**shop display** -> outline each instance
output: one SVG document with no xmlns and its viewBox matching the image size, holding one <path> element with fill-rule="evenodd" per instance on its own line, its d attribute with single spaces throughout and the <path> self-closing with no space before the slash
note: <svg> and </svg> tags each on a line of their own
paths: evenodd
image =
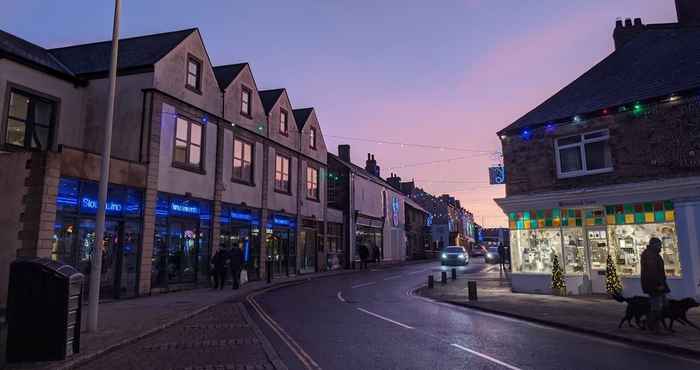
<svg viewBox="0 0 700 370">
<path fill-rule="evenodd" d="M 551 273 L 552 269 L 552 254 L 561 252 L 561 232 L 557 229 L 543 229 L 541 230 L 517 231 L 511 234 L 511 245 L 513 257 L 514 269 L 519 272 L 546 273 Z"/>
<path fill-rule="evenodd" d="M 661 256 L 664 261 L 667 276 L 680 276 L 680 264 L 678 255 L 677 240 L 675 232 L 675 225 L 672 223 L 663 223 L 659 224 L 629 225 L 623 225 L 609 226 L 610 237 L 614 251 L 616 264 L 621 275 L 625 276 L 636 275 L 640 275 L 640 260 L 641 254 L 646 248 L 650 238 L 656 237 L 662 240 L 662 249 Z"/>
<path fill-rule="evenodd" d="M 564 256 L 564 267 L 567 274 L 575 275 L 584 273 L 587 269 L 585 244 L 583 236 L 583 228 L 564 228 L 562 231 L 563 236 Z"/>
</svg>

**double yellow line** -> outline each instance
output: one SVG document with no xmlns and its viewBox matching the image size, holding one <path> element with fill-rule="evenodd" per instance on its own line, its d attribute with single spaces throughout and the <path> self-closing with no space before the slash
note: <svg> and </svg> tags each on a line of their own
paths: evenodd
<svg viewBox="0 0 700 370">
<path fill-rule="evenodd" d="M 247 296 L 246 299 L 250 306 L 255 310 L 258 315 L 289 348 L 306 368 L 309 370 L 321 370 L 321 368 L 312 358 L 274 319 L 268 315 L 262 307 L 254 298 L 259 295 L 263 294 L 275 288 L 276 287 L 271 287 L 264 290 L 252 293 Z"/>
</svg>

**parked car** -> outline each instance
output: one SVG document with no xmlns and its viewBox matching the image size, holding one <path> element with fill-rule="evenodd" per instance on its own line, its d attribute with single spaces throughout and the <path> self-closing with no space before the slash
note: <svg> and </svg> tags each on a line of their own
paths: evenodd
<svg viewBox="0 0 700 370">
<path fill-rule="evenodd" d="M 443 251 L 441 255 L 441 265 L 446 266 L 450 265 L 465 266 L 469 263 L 470 259 L 469 255 L 466 251 L 464 247 L 460 246 L 447 246 Z"/>
<path fill-rule="evenodd" d="M 475 245 L 471 247 L 470 253 L 471 257 L 481 257 L 485 255 L 486 253 L 486 248 L 482 245 Z"/>
<path fill-rule="evenodd" d="M 485 255 L 485 262 L 491 264 L 495 264 L 500 263 L 500 256 L 498 251 L 498 247 L 491 246 L 493 247 L 489 247 Z"/>
</svg>

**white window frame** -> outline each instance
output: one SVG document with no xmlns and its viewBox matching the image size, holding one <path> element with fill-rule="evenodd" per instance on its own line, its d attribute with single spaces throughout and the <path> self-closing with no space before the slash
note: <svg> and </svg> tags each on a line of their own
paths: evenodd
<svg viewBox="0 0 700 370">
<path fill-rule="evenodd" d="M 604 130 L 598 130 L 575 135 L 564 136 L 555 139 L 555 156 L 558 179 L 576 177 L 599 174 L 612 172 L 614 169 L 611 158 L 611 166 L 609 167 L 595 170 L 587 170 L 588 165 L 586 158 L 585 145 L 587 144 L 604 141 L 609 141 L 610 137 L 608 129 Z M 562 174 L 560 156 L 560 150 L 565 149 L 573 148 L 575 147 L 579 147 L 581 158 L 582 170 L 563 173 Z M 581 140 L 577 143 L 565 145 L 559 145 L 560 140 L 569 138 L 579 136 Z M 602 136 L 591 139 L 585 139 L 587 135 L 597 134 L 600 133 L 604 133 Z"/>
</svg>

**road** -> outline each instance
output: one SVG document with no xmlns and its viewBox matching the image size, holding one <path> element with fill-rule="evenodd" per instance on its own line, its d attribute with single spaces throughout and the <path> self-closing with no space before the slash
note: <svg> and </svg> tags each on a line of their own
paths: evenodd
<svg viewBox="0 0 700 370">
<path fill-rule="evenodd" d="M 423 283 L 429 273 L 439 273 L 441 267 L 436 263 L 409 266 L 328 277 L 265 292 L 248 298 L 247 306 L 283 361 L 291 369 L 581 369 L 699 369 L 700 365 L 697 361 L 637 348 L 623 344 L 449 305 L 436 303 L 410 294 L 413 289 Z M 460 273 L 481 273 L 487 265 L 476 263 L 460 269 Z"/>
</svg>

